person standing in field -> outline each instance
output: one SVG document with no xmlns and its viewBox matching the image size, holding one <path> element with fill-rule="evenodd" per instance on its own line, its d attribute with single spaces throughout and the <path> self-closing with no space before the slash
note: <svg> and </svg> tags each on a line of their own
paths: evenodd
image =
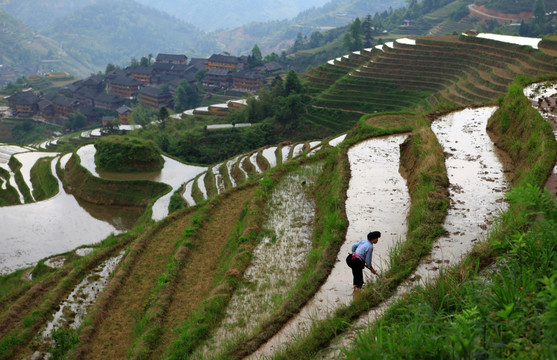
<svg viewBox="0 0 557 360">
<path fill-rule="evenodd" d="M 347 265 L 352 269 L 353 277 L 354 293 L 358 292 L 364 284 L 363 274 L 363 270 L 366 266 L 373 274 L 377 274 L 371 263 L 374 243 L 376 245 L 382 234 L 378 231 L 373 231 L 367 234 L 367 238 L 356 243 L 352 247 L 351 252 L 346 259 Z"/>
</svg>

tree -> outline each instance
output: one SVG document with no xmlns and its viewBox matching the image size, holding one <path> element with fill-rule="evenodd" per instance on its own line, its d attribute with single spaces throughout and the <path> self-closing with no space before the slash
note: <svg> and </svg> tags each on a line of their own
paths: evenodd
<svg viewBox="0 0 557 360">
<path fill-rule="evenodd" d="M 372 20 L 371 15 L 368 14 L 366 18 L 362 24 L 362 31 L 364 39 L 363 47 L 368 48 L 373 46 L 372 25 Z"/>
<path fill-rule="evenodd" d="M 197 107 L 200 103 L 200 99 L 197 88 L 193 86 L 186 80 L 182 80 L 178 85 L 174 99 L 175 104 L 174 109 L 177 112 L 181 112 L 185 110 Z"/>
<path fill-rule="evenodd" d="M 74 131 L 82 128 L 86 125 L 87 121 L 87 119 L 85 115 L 78 111 L 68 114 L 68 120 L 66 125 L 69 129 L 74 130 Z"/>
<path fill-rule="evenodd" d="M 536 31 L 542 32 L 545 27 L 546 19 L 546 15 L 545 4 L 543 0 L 536 0 L 536 1 L 533 8 L 534 20 Z"/>
<path fill-rule="evenodd" d="M 159 116 L 158 114 L 159 120 L 159 128 L 164 129 L 165 129 L 166 125 L 166 120 L 167 120 L 169 116 L 169 112 L 167 108 L 163 106 L 159 110 Z"/>
<path fill-rule="evenodd" d="M 150 65 L 150 61 L 147 57 L 143 56 L 142 56 L 139 63 L 139 66 L 144 67 L 148 67 Z"/>
<path fill-rule="evenodd" d="M 112 71 L 116 70 L 117 68 L 117 66 L 111 63 L 107 64 L 105 71 L 105 75 L 106 75 Z"/>
<path fill-rule="evenodd" d="M 294 44 L 292 48 L 292 52 L 296 52 L 302 49 L 303 45 L 304 42 L 303 37 L 301 32 L 298 32 L 297 37 Z"/>
<path fill-rule="evenodd" d="M 287 75 L 284 87 L 284 90 L 285 96 L 289 96 L 291 94 L 298 94 L 302 92 L 302 87 L 301 83 L 297 74 L 294 70 L 290 70 Z"/>
<path fill-rule="evenodd" d="M 132 70 L 137 68 L 138 66 L 139 68 L 139 61 L 134 57 L 133 57 L 130 62 L 130 67 Z"/>
<path fill-rule="evenodd" d="M 262 55 L 261 51 L 257 44 L 256 43 L 252 49 L 252 55 L 254 59 L 258 62 L 261 62 L 263 58 Z"/>
</svg>

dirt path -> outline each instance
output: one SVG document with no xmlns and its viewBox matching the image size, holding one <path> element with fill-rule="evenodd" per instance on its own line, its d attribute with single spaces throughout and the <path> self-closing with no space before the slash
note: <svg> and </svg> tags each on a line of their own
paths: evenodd
<svg viewBox="0 0 557 360">
<path fill-rule="evenodd" d="M 170 223 L 148 242 L 145 249 L 139 258 L 118 295 L 113 299 L 107 312 L 109 314 L 99 326 L 90 344 L 90 350 L 87 355 L 86 359 L 121 359 L 126 358 L 128 350 L 132 343 L 137 318 L 142 314 L 143 307 L 156 283 L 158 276 L 163 272 L 175 249 L 175 243 L 181 236 L 184 230 L 190 223 L 192 215 L 189 214 Z"/>
<path fill-rule="evenodd" d="M 174 329 L 190 316 L 191 312 L 196 309 L 204 298 L 209 295 L 214 283 L 215 272 L 218 265 L 219 254 L 240 216 L 244 201 L 250 198 L 255 188 L 251 187 L 235 192 L 222 200 L 210 217 L 210 221 L 203 226 L 195 249 L 189 257 L 187 263 L 181 272 L 179 281 L 162 328 L 164 332 L 159 342 L 159 346 L 153 353 L 152 359 L 160 359 L 167 347 L 176 337 Z"/>
<path fill-rule="evenodd" d="M 527 12 L 522 13 L 518 14 L 507 14 L 493 11 L 487 9 L 483 6 L 478 6 L 474 4 L 470 4 L 468 7 L 471 13 L 477 15 L 478 17 L 485 18 L 494 19 L 502 21 L 514 21 L 518 22 L 522 20 L 525 20 L 532 16 L 532 14 Z"/>
</svg>

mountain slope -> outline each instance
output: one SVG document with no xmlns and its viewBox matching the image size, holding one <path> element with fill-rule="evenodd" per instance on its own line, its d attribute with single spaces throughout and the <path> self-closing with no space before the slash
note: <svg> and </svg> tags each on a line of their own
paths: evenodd
<svg viewBox="0 0 557 360">
<path fill-rule="evenodd" d="M 91 63 L 96 68 L 91 70 L 104 70 L 106 63 L 127 64 L 132 57 L 138 58 L 148 54 L 167 53 L 208 55 L 217 50 L 214 42 L 206 35 L 194 27 L 168 15 L 139 4 L 131 0 L 123 0 L 118 2 L 106 1 L 81 9 L 58 21 L 55 25 L 44 32 L 61 43 L 64 50 L 69 53 L 78 56 Z"/>
<path fill-rule="evenodd" d="M 291 18 L 295 16 L 300 12 L 309 8 L 324 5 L 329 0 L 306 0 L 302 1 L 288 0 L 252 0 L 237 2 L 230 2 L 218 0 L 209 0 L 201 2 L 194 0 L 137 0 L 143 4 L 171 14 L 204 30 L 209 31 L 235 27 L 243 25 L 252 21 L 259 21 L 263 22 Z"/>
<path fill-rule="evenodd" d="M 50 69 L 68 71 L 73 74 L 87 74 L 90 68 L 90 64 L 78 61 L 74 58 L 59 51 L 59 44 L 54 40 L 39 34 L 6 13 L 0 10 L 0 49 L 0 64 L 7 65 L 13 68 L 17 73 L 28 74 L 37 72 L 41 60 L 55 60 L 50 63 Z"/>
</svg>

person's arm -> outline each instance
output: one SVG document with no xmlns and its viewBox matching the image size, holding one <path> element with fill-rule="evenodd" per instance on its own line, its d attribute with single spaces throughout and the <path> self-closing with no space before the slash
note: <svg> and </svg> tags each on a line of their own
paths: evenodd
<svg viewBox="0 0 557 360">
<path fill-rule="evenodd" d="M 368 268 L 373 274 L 377 274 L 376 270 L 372 267 L 371 262 L 372 258 L 373 248 L 371 248 L 366 255 L 366 257 L 365 262 Z"/>
<path fill-rule="evenodd" d="M 354 253 L 356 250 L 359 244 L 359 242 L 356 243 L 352 245 L 352 251 L 350 252 Z"/>
</svg>

